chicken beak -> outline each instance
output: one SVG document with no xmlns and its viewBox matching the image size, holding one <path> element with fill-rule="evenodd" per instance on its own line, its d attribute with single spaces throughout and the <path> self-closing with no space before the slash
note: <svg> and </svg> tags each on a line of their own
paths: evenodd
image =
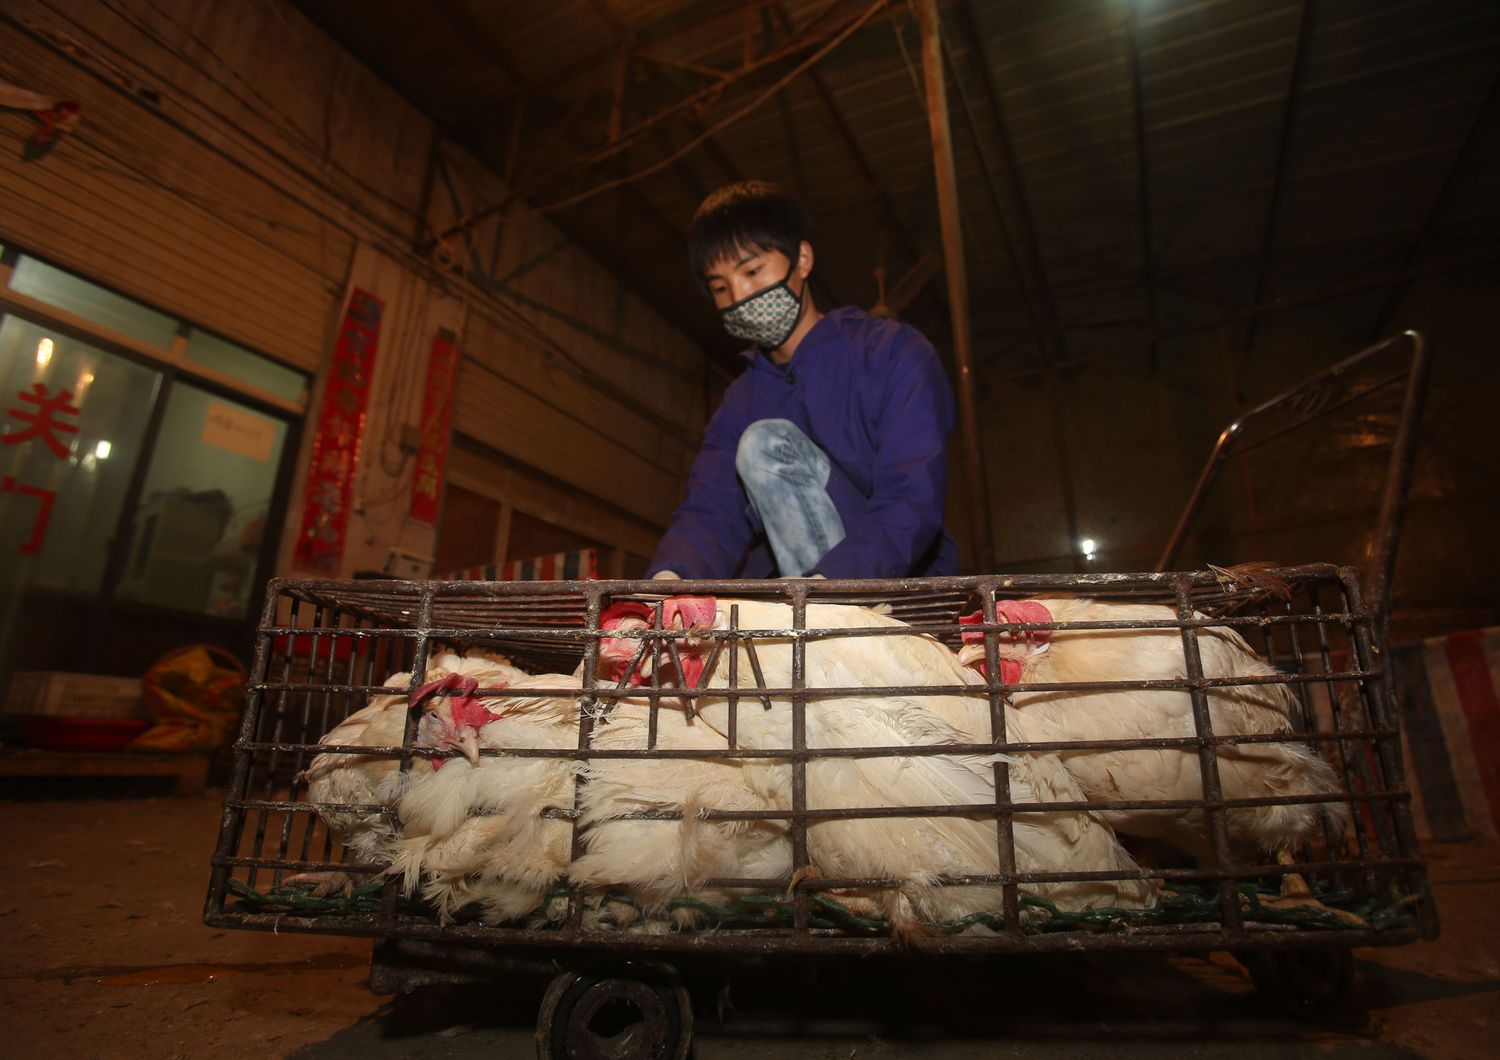
<svg viewBox="0 0 1500 1060">
<path fill-rule="evenodd" d="M 958 660 L 961 666 L 974 668 L 983 674 L 987 668 L 985 658 L 985 647 L 983 643 L 963 644 L 958 653 Z"/>
<path fill-rule="evenodd" d="M 479 765 L 479 748 L 477 731 L 471 727 L 465 727 L 459 736 L 457 742 L 457 749 L 461 751 L 465 758 L 474 766 Z"/>
</svg>

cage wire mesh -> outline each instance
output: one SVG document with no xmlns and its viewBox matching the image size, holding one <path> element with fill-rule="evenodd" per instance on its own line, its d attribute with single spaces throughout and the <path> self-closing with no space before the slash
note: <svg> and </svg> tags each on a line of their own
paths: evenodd
<svg viewBox="0 0 1500 1060">
<path fill-rule="evenodd" d="M 205 914 L 216 925 L 553 946 L 819 953 L 914 945 L 935 951 L 1254 947 L 1401 942 L 1436 930 L 1410 820 L 1390 685 L 1354 571 L 1310 565 L 1238 579 L 1234 573 L 1054 575 L 846 582 L 678 582 L 688 599 L 716 598 L 713 624 L 671 618 L 680 603 L 651 582 L 464 583 L 275 581 L 268 596 Z M 475 700 L 515 730 L 480 743 L 473 767 L 424 728 Z M 530 677 L 424 689 L 459 652 L 502 655 Z M 1327 785 L 1243 781 L 1284 747 L 1305 748 Z M 1278 688 L 1285 721 L 1258 731 L 1229 731 L 1225 704 Z M 397 810 L 467 784 L 444 828 L 416 827 Z M 1169 704 L 1172 723 L 1121 734 L 1103 716 L 1134 704 Z M 1312 821 L 1278 851 L 1246 837 L 1265 822 Z M 1072 680 L 1035 680 L 1030 654 L 1087 664 Z M 1118 781 L 1123 769 L 1189 777 L 1188 792 Z M 1222 672 L 1227 630 L 1243 640 L 1241 672 Z M 321 753 L 322 773 L 340 778 L 310 798 L 309 768 Z M 1093 770 L 1117 789 L 1083 791 L 1071 778 Z M 372 713 L 387 717 L 384 737 L 358 727 Z M 1015 608 L 1037 599 L 1048 612 Z"/>
<path fill-rule="evenodd" d="M 1312 555 L 1338 563 L 1367 564 L 1376 553 L 1389 562 L 1395 555 L 1431 360 L 1425 340 L 1413 331 L 1391 336 L 1329 366 L 1238 415 L 1219 437 L 1158 568 L 1201 567 L 1208 561 L 1236 563 L 1289 555 Z M 1281 370 L 1303 372 L 1304 351 L 1296 351 Z M 1374 597 L 1385 587 L 1366 585 Z M 1366 567 L 1367 577 L 1379 571 Z"/>
</svg>

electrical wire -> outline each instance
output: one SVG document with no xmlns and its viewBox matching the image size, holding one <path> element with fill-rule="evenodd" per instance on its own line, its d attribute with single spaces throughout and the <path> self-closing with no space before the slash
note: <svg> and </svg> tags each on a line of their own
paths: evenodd
<svg viewBox="0 0 1500 1060">
<path fill-rule="evenodd" d="M 750 64 L 724 76 L 719 82 L 675 102 L 611 141 L 588 157 L 574 159 L 537 177 L 523 186 L 509 188 L 503 196 L 455 222 L 437 236 L 438 240 L 448 238 L 467 228 L 471 228 L 504 209 L 515 200 L 529 197 L 552 186 L 575 171 L 586 171 L 630 148 L 643 136 L 662 122 L 690 108 L 707 105 L 718 98 L 730 85 L 805 49 L 808 44 L 797 44 L 762 56 Z M 842 0 L 831 0 L 804 27 L 804 34 L 837 7 Z M 875 0 L 874 5 L 856 18 L 856 24 L 862 24 L 891 1 Z M 853 30 L 846 27 L 831 36 L 841 39 Z M 544 208 L 532 206 L 540 212 Z M 778 84 L 772 91 L 783 87 Z"/>
<path fill-rule="evenodd" d="M 546 213 L 576 205 L 606 191 L 632 183 L 666 169 L 707 140 L 760 107 L 771 97 L 821 60 L 887 6 L 888 0 L 877 1 L 846 25 L 842 30 L 781 78 L 746 104 L 712 125 L 655 163 L 595 186 L 583 192 L 549 203 L 536 206 L 538 212 Z"/>
</svg>

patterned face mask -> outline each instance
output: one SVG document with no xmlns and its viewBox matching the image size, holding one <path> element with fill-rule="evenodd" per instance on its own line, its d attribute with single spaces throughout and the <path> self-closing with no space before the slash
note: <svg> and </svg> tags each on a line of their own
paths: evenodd
<svg viewBox="0 0 1500 1060">
<path fill-rule="evenodd" d="M 786 278 L 776 284 L 747 297 L 721 311 L 724 327 L 731 336 L 753 343 L 764 349 L 777 349 L 789 338 L 799 319 L 806 288 L 804 283 L 803 295 L 794 295 L 788 285 L 794 266 L 789 268 Z"/>
</svg>

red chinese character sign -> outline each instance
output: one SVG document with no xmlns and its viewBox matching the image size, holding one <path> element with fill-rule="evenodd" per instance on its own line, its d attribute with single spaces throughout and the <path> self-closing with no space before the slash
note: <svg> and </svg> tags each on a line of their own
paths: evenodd
<svg viewBox="0 0 1500 1060">
<path fill-rule="evenodd" d="M 355 476 L 357 470 L 384 305 L 383 300 L 355 287 L 342 322 L 318 416 L 305 488 L 303 510 L 294 552 L 295 566 L 332 576 L 336 575 L 343 555 Z"/>
<path fill-rule="evenodd" d="M 20 391 L 15 395 L 18 401 L 35 406 L 34 410 L 17 407 L 8 409 L 8 416 L 29 424 L 25 429 L 6 433 L 2 440 L 5 445 L 16 445 L 39 437 L 58 459 L 66 459 L 70 453 L 70 447 L 57 437 L 58 433 L 77 434 L 77 425 L 62 422 L 58 417 L 64 415 L 77 417 L 82 410 L 72 404 L 73 398 L 71 391 L 64 390 L 53 396 L 44 382 L 33 383 L 32 392 Z"/>
<path fill-rule="evenodd" d="M 68 389 L 53 394 L 45 383 L 35 382 L 29 390 L 16 391 L 15 398 L 19 404 L 7 409 L 7 416 L 23 424 L 20 429 L 8 429 L 0 439 L 4 446 L 20 445 L 37 439 L 58 459 L 68 459 L 72 447 L 58 435 L 77 435 L 77 424 L 65 422 L 62 417 L 78 417 L 82 410 L 73 404 L 74 396 Z M 11 494 L 35 506 L 30 533 L 18 550 L 23 555 L 35 555 L 44 544 L 56 497 L 55 491 L 26 483 L 6 474 L 0 481 L 0 493 Z"/>
<path fill-rule="evenodd" d="M 433 525 L 437 522 L 450 433 L 454 388 L 460 351 L 453 341 L 453 333 L 441 328 L 434 339 L 428 362 L 421 412 L 419 440 L 413 479 L 410 510 L 411 517 Z"/>
<path fill-rule="evenodd" d="M 0 481 L 0 492 L 17 494 L 34 499 L 37 507 L 28 539 L 20 545 L 18 551 L 23 555 L 35 555 L 43 545 L 56 497 L 55 491 L 21 483 L 12 476 L 4 476 Z"/>
</svg>

